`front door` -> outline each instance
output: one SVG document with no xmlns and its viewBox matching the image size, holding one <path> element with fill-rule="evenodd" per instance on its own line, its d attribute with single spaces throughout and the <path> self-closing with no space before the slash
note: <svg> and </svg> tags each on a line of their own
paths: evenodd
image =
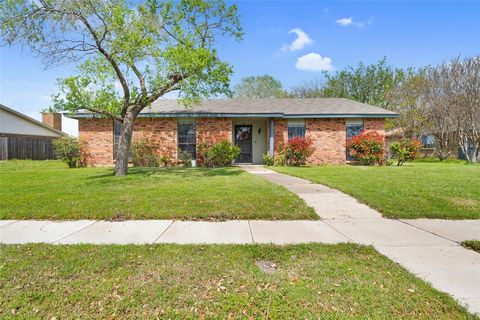
<svg viewBox="0 0 480 320">
<path fill-rule="evenodd" d="M 236 158 L 236 163 L 252 163 L 252 125 L 235 125 L 235 143 L 240 149 L 240 155 Z"/>
</svg>

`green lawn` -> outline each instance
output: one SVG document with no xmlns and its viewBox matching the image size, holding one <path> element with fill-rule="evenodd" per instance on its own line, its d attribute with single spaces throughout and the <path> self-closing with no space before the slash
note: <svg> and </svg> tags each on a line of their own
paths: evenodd
<svg viewBox="0 0 480 320">
<path fill-rule="evenodd" d="M 373 167 L 363 166 L 325 166 L 292 168 L 294 167 L 272 167 L 274 170 L 303 178 L 319 183 L 324 184 L 347 193 L 381 212 L 385 216 L 393 218 L 430 218 L 453 219 L 480 219 L 480 166 L 455 163 L 408 163 L 403 166 L 377 166 Z"/>
<path fill-rule="evenodd" d="M 313 209 L 309 207 L 299 198 L 285 189 L 245 172 L 239 168 L 203 169 L 192 168 L 188 169 L 131 168 L 127 177 L 112 177 L 112 168 L 92 168 L 68 169 L 63 163 L 56 161 L 2 161 L 0 165 L 0 219 L 79 219 L 83 218 L 98 219 L 120 218 L 137 219 L 206 219 L 210 220 L 233 219 L 288 219 L 319 219 Z"/>
<path fill-rule="evenodd" d="M 130 318 L 201 318 L 301 319 L 322 317 L 326 319 L 365 318 L 385 319 L 390 318 L 459 319 L 474 318 L 448 296 L 435 290 L 371 248 L 347 244 L 329 245 L 311 245 L 279 246 L 254 245 L 244 246 L 190 246 L 168 245 L 139 246 L 45 245 L 13 245 L 0 247 L 2 258 L 0 273 L 0 317 L 39 318 Z M 272 266 L 273 273 L 265 273 L 256 264 L 261 260 L 268 260 L 267 266 Z"/>
</svg>

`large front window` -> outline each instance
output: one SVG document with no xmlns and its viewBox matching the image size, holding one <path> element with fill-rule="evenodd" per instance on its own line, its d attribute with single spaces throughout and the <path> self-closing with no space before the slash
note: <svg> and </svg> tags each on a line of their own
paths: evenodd
<svg viewBox="0 0 480 320">
<path fill-rule="evenodd" d="M 346 122 L 346 141 L 348 142 L 349 139 L 360 134 L 364 129 L 364 126 L 363 119 L 348 119 Z M 348 148 L 346 150 L 346 156 L 347 160 L 351 161 L 352 160 L 356 160 L 350 154 Z"/>
<path fill-rule="evenodd" d="M 290 140 L 297 137 L 304 138 L 305 136 L 305 121 L 303 120 L 289 120 L 288 125 L 288 140 Z"/>
<path fill-rule="evenodd" d="M 191 121 L 186 122 L 178 122 L 178 146 L 179 152 L 185 151 L 191 154 L 192 159 L 196 159 L 196 131 L 195 122 Z"/>
</svg>

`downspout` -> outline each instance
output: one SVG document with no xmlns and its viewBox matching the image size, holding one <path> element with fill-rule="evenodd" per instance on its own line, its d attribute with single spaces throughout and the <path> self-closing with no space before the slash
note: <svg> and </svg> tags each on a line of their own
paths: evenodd
<svg viewBox="0 0 480 320">
<path fill-rule="evenodd" d="M 274 120 L 273 118 L 269 118 L 269 153 L 273 158 L 274 154 Z"/>
</svg>

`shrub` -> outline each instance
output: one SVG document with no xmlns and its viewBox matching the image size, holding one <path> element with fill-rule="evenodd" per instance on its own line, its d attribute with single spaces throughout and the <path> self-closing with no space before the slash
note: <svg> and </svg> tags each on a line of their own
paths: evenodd
<svg viewBox="0 0 480 320">
<path fill-rule="evenodd" d="M 163 156 L 161 156 L 159 160 L 162 165 L 162 166 L 167 167 L 169 166 L 167 165 L 169 165 L 171 161 L 169 157 L 165 155 Z"/>
<path fill-rule="evenodd" d="M 67 164 L 69 168 L 75 168 L 87 166 L 86 165 L 85 157 L 84 157 L 86 149 L 86 145 L 83 141 L 73 137 L 67 136 L 56 139 L 54 142 L 54 147 L 57 158 L 61 160 Z"/>
<path fill-rule="evenodd" d="M 139 140 L 132 143 L 132 162 L 135 167 L 158 167 L 160 163 L 158 155 L 156 153 L 156 147 L 151 139 L 144 137 Z"/>
<path fill-rule="evenodd" d="M 275 166 L 282 166 L 286 165 L 285 154 L 287 150 L 287 146 L 282 141 L 275 146 L 274 163 Z"/>
<path fill-rule="evenodd" d="M 304 138 L 296 137 L 289 140 L 287 144 L 285 155 L 285 163 L 289 166 L 298 166 L 305 165 L 308 158 L 313 154 L 314 150 L 313 145 L 313 141 L 309 138 Z"/>
<path fill-rule="evenodd" d="M 285 144 L 279 143 L 276 148 L 276 152 L 274 160 L 275 165 L 279 165 L 296 166 L 305 165 L 309 157 L 313 154 L 314 150 L 313 145 L 313 141 L 309 138 L 303 138 L 297 137 L 290 140 Z"/>
<path fill-rule="evenodd" d="M 181 151 L 178 156 L 178 158 L 184 167 L 188 168 L 192 166 L 192 156 L 189 152 L 183 151 Z"/>
<path fill-rule="evenodd" d="M 274 164 L 274 157 L 272 155 L 268 154 L 264 154 L 262 157 L 264 162 L 266 166 L 273 166 Z"/>
<path fill-rule="evenodd" d="M 238 157 L 240 153 L 240 148 L 231 144 L 228 140 L 223 140 L 211 146 L 205 143 L 199 145 L 198 148 L 199 154 L 202 160 L 203 166 L 210 167 L 222 167 L 230 165 L 234 159 Z"/>
<path fill-rule="evenodd" d="M 370 131 L 368 132 L 363 132 L 360 134 L 349 139 L 347 143 L 347 147 L 349 151 L 351 156 L 355 158 L 368 165 L 378 164 L 383 165 L 385 156 L 384 143 L 384 136 L 375 131 Z"/>
<path fill-rule="evenodd" d="M 403 165 L 403 163 L 416 159 L 420 150 L 422 145 L 420 141 L 413 139 L 404 139 L 400 141 L 394 142 L 389 146 L 393 154 L 393 158 L 397 160 L 397 166 Z"/>
</svg>

